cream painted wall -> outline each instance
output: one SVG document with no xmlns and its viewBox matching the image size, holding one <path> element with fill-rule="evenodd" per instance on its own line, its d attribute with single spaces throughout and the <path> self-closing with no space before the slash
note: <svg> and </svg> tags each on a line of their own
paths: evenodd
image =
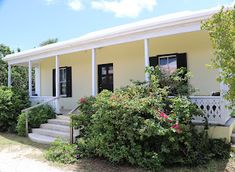
<svg viewBox="0 0 235 172">
<path fill-rule="evenodd" d="M 205 65 L 210 64 L 212 56 L 213 51 L 212 50 L 211 44 L 209 40 L 208 34 L 204 32 L 195 32 L 193 33 L 188 33 L 167 37 L 163 37 L 155 39 L 150 39 L 150 56 L 161 55 L 159 54 L 180 53 L 187 53 L 187 62 L 188 68 L 192 73 L 193 77 L 190 81 L 193 86 L 199 90 L 195 95 L 211 95 L 211 92 L 216 91 L 220 91 L 220 87 L 218 82 L 216 81 L 216 77 L 219 73 L 215 70 L 210 69 Z"/>
<path fill-rule="evenodd" d="M 201 91 L 196 94 L 198 95 L 209 95 L 213 91 L 219 91 L 219 84 L 215 80 L 217 72 L 208 70 L 205 65 L 210 63 L 210 59 L 212 50 L 207 34 L 200 32 L 196 33 L 190 33 L 166 37 L 151 39 L 150 42 L 150 56 L 160 55 L 161 54 L 177 53 L 187 52 L 188 68 L 194 75 L 190 82 Z M 114 89 L 125 86 L 130 83 L 130 79 L 144 81 L 144 41 L 137 41 L 135 42 L 100 48 L 96 49 L 97 61 L 97 65 L 102 64 L 113 63 L 114 71 Z M 76 104 L 79 98 L 91 95 L 91 83 L 92 85 L 91 76 L 91 51 L 85 51 L 81 52 L 70 54 L 60 56 L 60 66 L 72 66 L 72 98 L 65 98 L 61 99 L 63 105 L 65 109 L 72 109 Z M 41 70 L 41 96 L 52 96 L 52 69 L 55 68 L 55 58 L 50 58 L 40 62 Z"/>
<path fill-rule="evenodd" d="M 138 42 L 126 43 L 128 44 L 123 44 L 97 49 L 96 54 L 97 52 L 97 65 L 102 64 L 113 63 L 114 75 L 114 89 L 119 88 L 130 84 L 130 79 L 143 81 L 144 79 L 144 45 L 143 41 L 136 41 Z"/>
<path fill-rule="evenodd" d="M 80 97 L 88 96 L 91 95 L 91 51 L 83 51 L 85 52 L 81 52 L 65 55 L 60 56 L 60 67 L 67 66 L 71 66 L 72 68 L 72 98 L 64 98 L 60 99 L 62 105 L 64 109 L 71 109 L 75 107 Z M 51 58 L 49 59 L 44 60 L 40 63 L 41 69 L 41 95 L 44 96 L 52 96 L 52 71 L 54 67 L 55 69 L 55 58 Z"/>
</svg>

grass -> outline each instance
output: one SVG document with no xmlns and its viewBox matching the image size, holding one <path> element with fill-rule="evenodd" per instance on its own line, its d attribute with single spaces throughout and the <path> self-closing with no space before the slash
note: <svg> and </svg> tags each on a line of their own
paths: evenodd
<svg viewBox="0 0 235 172">
<path fill-rule="evenodd" d="M 6 150 L 11 152 L 17 154 L 19 150 L 27 152 L 24 156 L 27 158 L 34 159 L 45 163 L 49 163 L 43 156 L 43 152 L 49 147 L 44 145 L 35 143 L 24 137 L 20 137 L 14 134 L 0 133 L 0 154 L 1 156 L 1 151 Z M 131 167 L 126 165 L 122 165 L 118 166 L 103 160 L 97 159 L 82 159 L 77 163 L 73 165 L 66 165 L 55 163 L 50 162 L 49 165 L 61 168 L 65 172 L 69 171 L 82 172 L 96 171 L 99 172 L 118 172 L 116 171 L 125 172 L 144 172 L 145 170 L 139 168 Z M 231 172 L 235 172 L 235 154 L 233 154 L 233 158 L 227 161 L 212 161 L 205 166 L 196 167 L 192 168 L 188 167 L 174 167 L 161 170 L 161 172 L 218 172 L 224 172 L 222 171 Z"/>
<path fill-rule="evenodd" d="M 29 146 L 43 150 L 47 149 L 49 147 L 45 145 L 32 142 L 32 141 L 25 137 L 21 137 L 14 134 L 6 133 L 0 133 L 0 150 L 10 146 L 18 146 L 27 147 Z"/>
</svg>

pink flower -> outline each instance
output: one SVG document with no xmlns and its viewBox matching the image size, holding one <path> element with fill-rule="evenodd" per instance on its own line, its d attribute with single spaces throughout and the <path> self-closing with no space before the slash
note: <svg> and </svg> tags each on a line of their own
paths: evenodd
<svg viewBox="0 0 235 172">
<path fill-rule="evenodd" d="M 81 104 L 86 102 L 86 99 L 85 98 L 81 98 L 80 101 Z"/>
<path fill-rule="evenodd" d="M 167 116 L 164 112 L 160 112 L 160 115 L 159 116 L 165 119 L 168 119 L 169 118 L 168 115 Z"/>
<path fill-rule="evenodd" d="M 172 123 L 172 120 L 169 119 L 168 122 Z"/>
<path fill-rule="evenodd" d="M 178 133 L 180 133 L 181 132 L 180 127 L 181 126 L 177 123 L 175 124 L 170 128 L 172 128 Z"/>
</svg>

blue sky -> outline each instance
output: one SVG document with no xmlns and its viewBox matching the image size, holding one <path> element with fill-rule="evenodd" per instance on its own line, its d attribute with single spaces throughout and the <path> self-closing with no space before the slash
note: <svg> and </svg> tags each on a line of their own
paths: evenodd
<svg viewBox="0 0 235 172">
<path fill-rule="evenodd" d="M 232 4 L 233 0 L 0 0 L 0 43 L 4 43 L 14 49 L 18 48 L 18 47 L 24 50 L 36 47 L 43 41 L 49 38 L 57 38 L 61 41 L 78 37 L 86 33 L 110 27 L 128 23 L 165 14 L 188 10 L 197 10 L 210 8 L 222 5 Z"/>
</svg>

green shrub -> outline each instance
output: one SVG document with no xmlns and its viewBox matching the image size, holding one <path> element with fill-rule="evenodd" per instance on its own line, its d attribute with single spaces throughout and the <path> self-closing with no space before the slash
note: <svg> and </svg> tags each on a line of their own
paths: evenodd
<svg viewBox="0 0 235 172">
<path fill-rule="evenodd" d="M 25 113 L 21 113 L 18 117 L 18 119 L 16 129 L 18 135 L 21 136 L 26 136 L 26 126 L 25 128 L 26 122 L 26 118 Z"/>
<path fill-rule="evenodd" d="M 26 108 L 30 106 L 29 99 L 27 93 L 27 92 L 14 88 L 0 87 L 0 131 L 6 131 L 15 132 L 15 129 L 17 122 L 18 115 L 22 112 L 20 111 Z"/>
<path fill-rule="evenodd" d="M 92 96 L 89 97 L 81 98 L 79 102 L 79 108 L 80 114 L 78 115 L 72 115 L 71 117 L 72 121 L 72 125 L 80 129 L 80 136 L 84 136 L 86 130 L 90 124 L 91 116 L 96 112 L 96 108 L 93 106 L 96 100 L 96 98 Z"/>
<path fill-rule="evenodd" d="M 193 115 L 203 115 L 201 110 L 186 97 L 188 91 L 180 92 L 176 90 L 177 96 L 169 98 L 169 96 L 172 92 L 168 86 L 163 86 L 159 78 L 161 77 L 158 69 L 149 68 L 150 80 L 149 84 L 136 82 L 131 85 L 124 88 L 115 90 L 115 92 L 104 90 L 96 97 L 95 101 L 87 102 L 82 99 L 80 107 L 84 107 L 80 116 L 74 116 L 74 125 L 83 130 L 82 134 L 78 139 L 77 144 L 79 148 L 79 155 L 82 157 L 100 157 L 105 158 L 114 163 L 121 163 L 125 162 L 155 171 L 162 167 L 170 165 L 187 165 L 191 166 L 205 164 L 210 160 L 220 156 L 215 151 L 224 149 L 223 155 L 228 153 L 230 149 L 225 149 L 226 145 L 225 141 L 220 141 L 216 142 L 208 139 L 206 129 L 201 133 L 196 132 L 191 122 Z"/>
<path fill-rule="evenodd" d="M 63 142 L 60 140 L 56 140 L 51 146 L 45 153 L 44 156 L 45 154 L 46 159 L 54 162 L 58 162 L 66 164 L 70 164 L 76 162 L 78 157 L 76 146 L 76 145 Z"/>
<path fill-rule="evenodd" d="M 28 116 L 29 131 L 33 128 L 39 128 L 41 124 L 46 123 L 48 119 L 56 118 L 55 117 L 55 113 L 52 107 L 48 105 L 43 105 L 29 111 Z M 25 129 L 25 113 L 21 113 L 18 118 L 18 120 L 17 127 L 16 127 L 18 135 L 23 136 L 27 135 L 26 134 Z"/>
</svg>

